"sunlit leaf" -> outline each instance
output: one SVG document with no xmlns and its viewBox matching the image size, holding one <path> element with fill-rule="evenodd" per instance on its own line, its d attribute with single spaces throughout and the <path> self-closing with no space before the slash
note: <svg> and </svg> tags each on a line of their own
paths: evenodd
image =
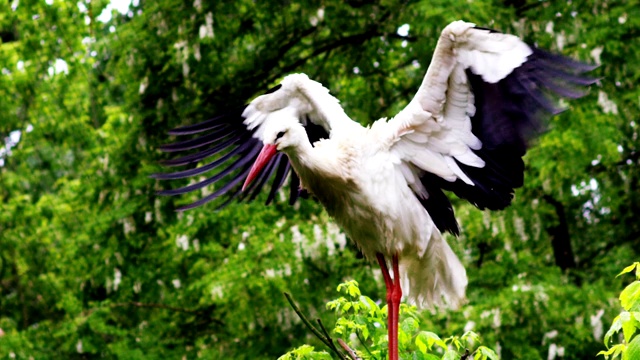
<svg viewBox="0 0 640 360">
<path fill-rule="evenodd" d="M 631 360 L 640 359 L 640 336 L 635 336 L 632 341 L 628 344 L 626 349 L 623 354 L 623 360 Z"/>
<path fill-rule="evenodd" d="M 634 262 L 633 264 L 626 267 L 615 277 L 618 277 L 624 274 L 628 273 L 632 271 L 636 268 L 640 266 L 640 263 L 638 262 Z"/>
<path fill-rule="evenodd" d="M 622 329 L 622 320 L 621 318 L 622 314 L 616 317 L 613 322 L 610 328 L 607 332 L 604 337 L 604 344 L 608 347 L 609 347 L 609 343 L 612 336 L 620 330 Z"/>
<path fill-rule="evenodd" d="M 625 310 L 630 311 L 640 311 L 640 281 L 635 281 L 627 286 L 621 293 L 619 298 L 622 306 Z"/>
</svg>

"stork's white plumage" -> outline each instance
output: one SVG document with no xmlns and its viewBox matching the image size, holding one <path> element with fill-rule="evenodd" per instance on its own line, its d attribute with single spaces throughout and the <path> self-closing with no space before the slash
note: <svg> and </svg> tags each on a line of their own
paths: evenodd
<svg viewBox="0 0 640 360">
<path fill-rule="evenodd" d="M 289 75 L 272 91 L 255 99 L 243 109 L 197 124 L 173 130 L 171 134 L 180 135 L 210 131 L 206 136 L 165 146 L 164 151 L 177 151 L 204 147 L 203 151 L 165 162 L 170 166 L 195 163 L 223 151 L 228 151 L 211 163 L 175 173 L 154 175 L 162 180 L 198 175 L 215 168 L 223 167 L 220 172 L 206 180 L 180 189 L 161 192 L 170 196 L 201 188 L 235 172 L 233 179 L 205 198 L 184 208 L 195 207 L 228 193 L 228 199 L 252 200 L 274 172 L 268 203 L 291 173 L 291 202 L 307 191 L 317 198 L 368 259 L 377 259 L 383 270 L 388 291 L 391 359 L 397 359 L 396 339 L 398 303 L 403 290 L 408 300 L 420 306 L 443 305 L 459 306 L 464 300 L 467 278 L 465 269 L 441 234 L 446 231 L 457 235 L 459 231 L 450 202 L 441 190 L 451 191 L 482 209 L 502 209 L 511 202 L 514 189 L 522 185 L 524 166 L 522 160 L 529 139 L 543 129 L 545 119 L 559 111 L 554 104 L 556 96 L 576 98 L 584 94 L 580 88 L 594 81 L 581 75 L 593 67 L 530 47 L 515 36 L 503 34 L 457 20 L 443 30 L 426 75 L 414 99 L 395 118 L 378 120 L 371 127 L 364 127 L 350 119 L 328 90 L 303 74 Z M 393 280 L 387 268 L 387 260 L 394 269 Z"/>
</svg>

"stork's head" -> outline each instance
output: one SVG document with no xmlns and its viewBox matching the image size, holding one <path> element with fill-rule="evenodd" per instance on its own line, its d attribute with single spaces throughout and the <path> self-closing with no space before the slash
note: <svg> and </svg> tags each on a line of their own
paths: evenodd
<svg viewBox="0 0 640 360">
<path fill-rule="evenodd" d="M 243 190 L 251 183 L 276 154 L 279 150 L 291 154 L 306 141 L 308 144 L 308 139 L 304 128 L 300 122 L 296 119 L 280 119 L 275 119 L 264 124 L 265 129 L 262 135 L 264 145 L 252 167 L 247 177 L 243 186 Z"/>
<path fill-rule="evenodd" d="M 307 140 L 306 132 L 302 124 L 298 120 L 297 118 L 281 118 L 265 123 L 265 129 L 262 135 L 262 140 L 265 145 L 271 145 L 276 147 L 277 151 L 281 151 L 288 152 L 288 150 L 292 150 L 301 145 L 303 141 Z"/>
</svg>

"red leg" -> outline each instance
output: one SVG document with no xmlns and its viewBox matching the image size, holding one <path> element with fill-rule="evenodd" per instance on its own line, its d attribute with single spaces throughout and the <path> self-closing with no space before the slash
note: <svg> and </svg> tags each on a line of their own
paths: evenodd
<svg viewBox="0 0 640 360">
<path fill-rule="evenodd" d="M 384 257 L 381 253 L 377 253 L 376 255 L 380 268 L 381 268 L 387 291 L 387 302 L 389 299 L 389 295 L 391 292 L 393 288 L 393 282 L 390 275 L 389 271 L 387 267 L 386 261 Z"/>
<path fill-rule="evenodd" d="M 400 301 L 402 296 L 402 292 L 399 279 L 399 267 L 398 256 L 394 255 L 392 259 L 392 266 L 394 273 L 394 278 L 392 279 L 385 260 L 383 254 L 377 254 L 377 259 L 381 268 L 387 290 L 388 320 L 388 334 L 389 356 L 389 360 L 398 360 L 398 332 L 399 310 Z"/>
</svg>

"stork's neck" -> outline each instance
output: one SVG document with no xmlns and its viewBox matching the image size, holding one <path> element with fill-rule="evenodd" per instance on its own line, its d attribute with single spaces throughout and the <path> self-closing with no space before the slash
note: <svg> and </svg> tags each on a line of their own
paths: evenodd
<svg viewBox="0 0 640 360">
<path fill-rule="evenodd" d="M 296 173 L 300 178 L 302 188 L 307 190 L 320 201 L 331 216 L 338 217 L 341 211 L 345 210 L 342 206 L 346 202 L 339 200 L 347 198 L 350 194 L 359 193 L 358 183 L 352 174 L 354 165 L 357 161 L 348 149 L 349 145 L 333 140 L 324 140 L 312 147 L 308 145 L 302 146 L 287 154 Z"/>
<path fill-rule="evenodd" d="M 309 141 L 305 133 L 300 135 L 300 141 L 293 146 L 283 150 L 289 158 L 294 168 L 299 175 L 302 172 L 315 172 L 319 170 L 318 165 L 321 161 L 317 155 L 314 148 Z"/>
<path fill-rule="evenodd" d="M 353 157 L 341 142 L 331 139 L 316 143 L 314 148 L 308 141 L 295 148 L 290 149 L 287 153 L 293 168 L 300 179 L 301 187 L 309 191 L 314 197 L 320 201 L 331 216 L 343 218 L 340 214 L 347 209 L 342 205 L 346 204 L 344 200 L 352 194 L 359 192 L 357 183 L 352 175 L 354 161 Z"/>
</svg>

